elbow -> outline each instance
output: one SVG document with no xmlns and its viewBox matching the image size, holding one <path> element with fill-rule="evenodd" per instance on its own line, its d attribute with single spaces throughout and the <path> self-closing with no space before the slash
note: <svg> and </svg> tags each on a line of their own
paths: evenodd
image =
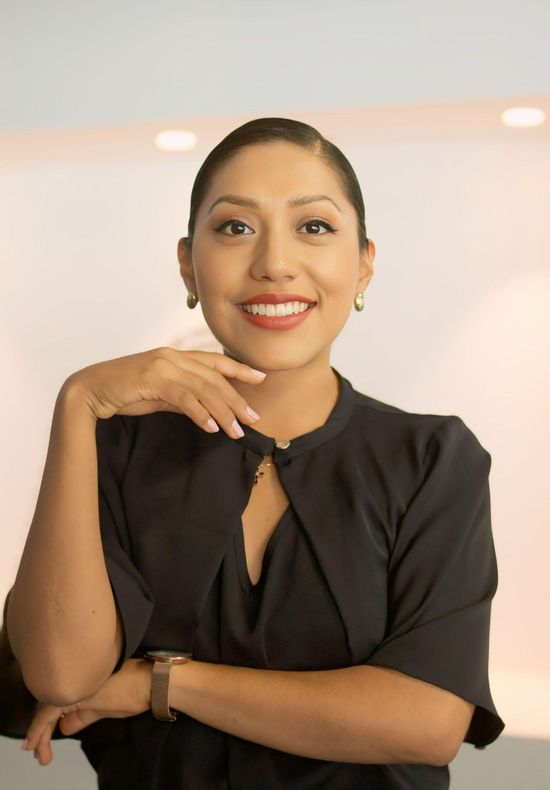
<svg viewBox="0 0 550 790">
<path fill-rule="evenodd" d="M 68 707 L 94 694 L 105 682 L 111 673 L 109 669 L 102 673 L 84 676 L 79 676 L 71 672 L 48 671 L 46 667 L 36 668 L 27 668 L 22 664 L 21 673 L 24 684 L 37 701 L 57 707 Z"/>
<path fill-rule="evenodd" d="M 73 705 L 91 695 L 88 693 L 81 693 L 85 690 L 78 687 L 71 687 L 66 684 L 62 684 L 35 682 L 31 680 L 25 680 L 25 685 L 36 700 L 45 704 L 61 708 Z"/>
<path fill-rule="evenodd" d="M 45 679 L 26 678 L 23 674 L 23 679 L 26 686 L 35 699 L 40 702 L 59 708 L 71 706 L 94 694 L 101 686 L 106 679 L 102 682 L 94 684 L 88 683 L 77 683 L 61 679 L 56 680 L 51 678 Z"/>
<path fill-rule="evenodd" d="M 453 736 L 445 739 L 443 742 L 440 742 L 438 748 L 433 750 L 430 761 L 430 765 L 437 767 L 444 767 L 451 763 L 456 757 L 462 743 L 462 741 Z"/>
</svg>

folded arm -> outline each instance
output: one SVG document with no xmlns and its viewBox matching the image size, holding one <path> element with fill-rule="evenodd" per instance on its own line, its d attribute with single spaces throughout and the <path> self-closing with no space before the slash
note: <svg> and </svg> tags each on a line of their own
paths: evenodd
<svg viewBox="0 0 550 790">
<path fill-rule="evenodd" d="M 364 665 L 321 671 L 285 671 L 250 668 L 194 661 L 172 667 L 170 685 L 170 705 L 204 723 L 247 740 L 306 757 L 342 762 L 365 763 L 420 763 L 441 766 L 451 762 L 463 741 L 473 714 L 474 705 L 446 690 L 391 669 Z"/>
</svg>

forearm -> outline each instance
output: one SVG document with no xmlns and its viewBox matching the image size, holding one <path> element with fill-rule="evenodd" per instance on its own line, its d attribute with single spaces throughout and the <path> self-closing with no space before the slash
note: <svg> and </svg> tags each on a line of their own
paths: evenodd
<svg viewBox="0 0 550 790">
<path fill-rule="evenodd" d="M 259 669 L 193 661 L 171 668 L 170 705 L 204 723 L 244 739 L 297 755 L 330 761 L 360 763 L 406 763 L 445 764 L 445 723 L 430 685 L 390 669 L 363 665 L 324 671 L 287 671 Z"/>
<path fill-rule="evenodd" d="M 59 695 L 78 698 L 88 695 L 103 683 L 115 664 L 118 655 L 116 609 L 105 565 L 99 527 L 97 457 L 95 438 L 95 417 L 77 393 L 61 390 L 55 405 L 48 450 L 39 495 L 14 586 L 10 596 L 7 621 L 10 644 L 20 664 L 25 682 L 36 697 L 47 702 L 52 694 L 57 704 Z"/>
</svg>

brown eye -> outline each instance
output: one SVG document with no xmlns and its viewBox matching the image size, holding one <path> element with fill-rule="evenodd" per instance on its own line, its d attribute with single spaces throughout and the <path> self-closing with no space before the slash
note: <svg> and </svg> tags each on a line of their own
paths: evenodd
<svg viewBox="0 0 550 790">
<path fill-rule="evenodd" d="M 234 236 L 245 235 L 249 235 L 242 232 L 232 233 L 224 233 L 225 227 L 237 228 L 249 228 L 246 224 L 241 221 L 237 220 L 227 220 L 217 227 L 215 231 L 220 233 L 224 235 Z"/>
<path fill-rule="evenodd" d="M 325 233 L 335 233 L 336 231 L 331 224 L 323 220 L 311 220 L 303 224 L 302 227 L 312 226 L 319 228 L 324 228 L 324 232 L 309 233 L 305 235 L 325 235 Z"/>
</svg>

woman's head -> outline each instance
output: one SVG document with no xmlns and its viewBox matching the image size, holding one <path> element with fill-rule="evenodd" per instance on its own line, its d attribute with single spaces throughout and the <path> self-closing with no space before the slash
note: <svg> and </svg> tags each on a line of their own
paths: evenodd
<svg viewBox="0 0 550 790">
<path fill-rule="evenodd" d="M 292 143 L 321 158 L 327 166 L 332 168 L 340 180 L 344 193 L 354 209 L 357 217 L 359 247 L 362 251 L 367 247 L 368 241 L 365 224 L 365 207 L 359 182 L 351 165 L 340 149 L 324 137 L 312 126 L 295 120 L 283 118 L 261 118 L 247 122 L 230 133 L 215 146 L 204 161 L 196 176 L 191 195 L 187 242 L 188 246 L 192 246 L 197 213 L 218 170 L 241 149 L 253 145 L 280 141 Z"/>
<path fill-rule="evenodd" d="M 331 343 L 345 324 L 357 293 L 362 293 L 370 281 L 375 250 L 373 242 L 367 239 L 361 191 L 353 169 L 340 150 L 307 124 L 287 119 L 267 118 L 250 121 L 229 134 L 212 150 L 198 172 L 192 192 L 188 237 L 179 240 L 178 251 L 181 273 L 189 291 L 199 296 L 206 322 L 225 350 L 233 357 L 266 370 L 297 368 L 318 358 L 328 362 Z M 269 302 L 269 295 L 276 295 L 287 302 L 302 301 L 313 303 L 302 320 L 274 320 L 260 327 L 241 307 L 242 303 L 256 297 L 258 303 Z"/>
</svg>

